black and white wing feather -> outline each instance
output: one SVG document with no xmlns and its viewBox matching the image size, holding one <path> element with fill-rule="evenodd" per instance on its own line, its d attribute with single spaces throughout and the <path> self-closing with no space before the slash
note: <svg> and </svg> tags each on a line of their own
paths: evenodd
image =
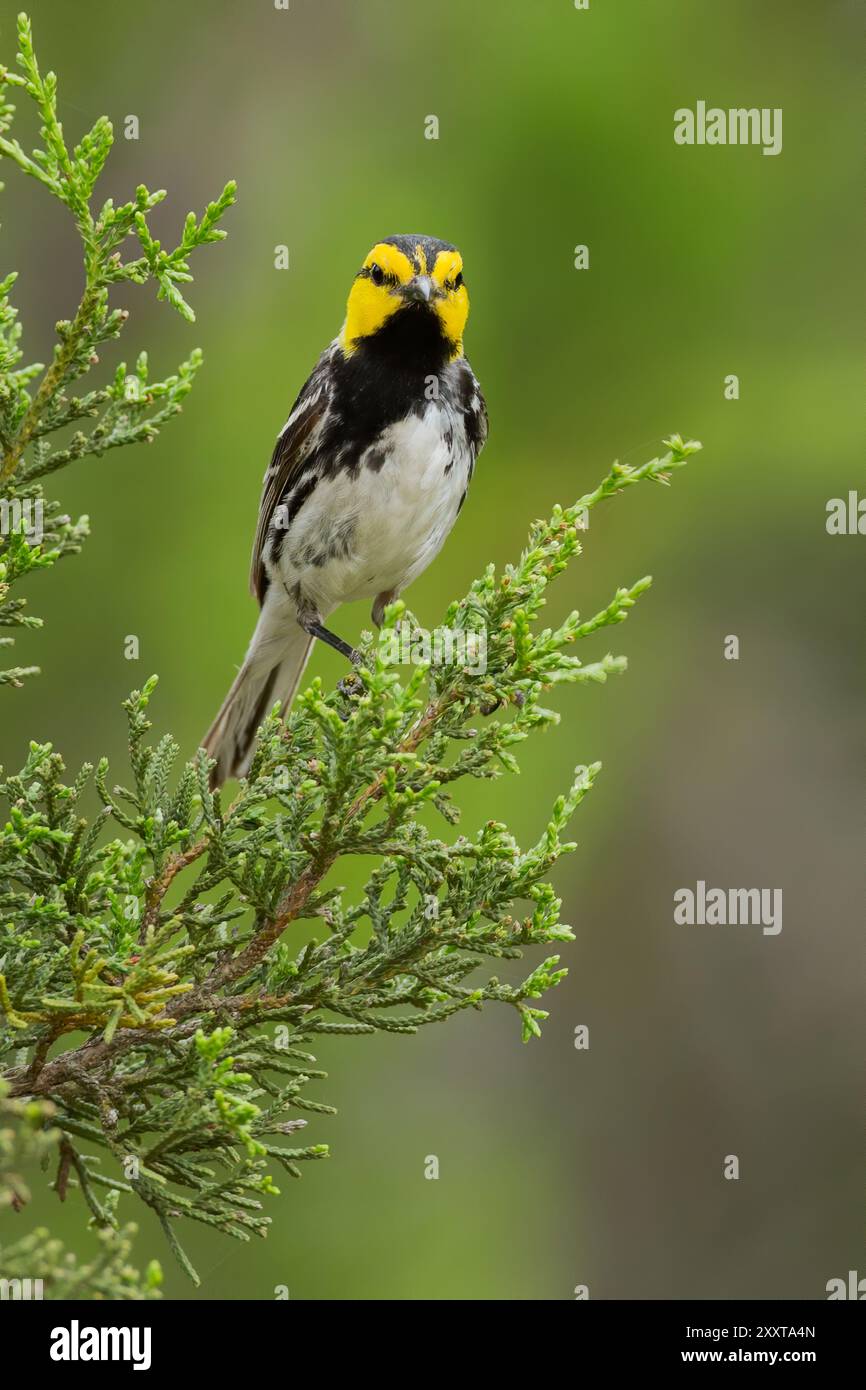
<svg viewBox="0 0 866 1390">
<path fill-rule="evenodd" d="M 263 483 L 257 527 L 253 546 L 250 575 L 250 589 L 261 605 L 264 599 L 268 584 L 265 564 L 265 551 L 275 511 L 312 462 L 321 432 L 332 403 L 333 382 L 330 369 L 334 345 L 325 351 L 302 389 L 278 438 Z"/>
</svg>

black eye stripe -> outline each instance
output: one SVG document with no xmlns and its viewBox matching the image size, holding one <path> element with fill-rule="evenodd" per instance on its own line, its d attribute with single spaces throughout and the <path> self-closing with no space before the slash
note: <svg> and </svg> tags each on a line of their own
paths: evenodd
<svg viewBox="0 0 866 1390">
<path fill-rule="evenodd" d="M 369 267 L 362 267 L 355 278 L 363 278 L 372 279 L 374 283 L 380 286 L 396 287 L 400 282 L 396 274 L 386 272 L 380 267 L 374 263 L 374 265 Z"/>
</svg>

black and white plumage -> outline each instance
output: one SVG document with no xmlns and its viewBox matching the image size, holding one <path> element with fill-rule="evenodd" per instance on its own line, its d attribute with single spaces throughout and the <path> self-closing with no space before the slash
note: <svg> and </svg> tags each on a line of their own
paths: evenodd
<svg viewBox="0 0 866 1390">
<path fill-rule="evenodd" d="M 372 597 L 374 622 L 380 623 L 384 607 L 408 586 L 436 557 L 460 512 L 487 429 L 486 407 L 477 381 L 462 351 L 462 333 L 469 307 L 459 254 L 448 244 L 423 237 L 397 237 L 375 245 L 355 280 L 342 333 L 327 348 L 302 390 L 277 441 L 263 487 L 249 582 L 262 610 L 243 665 L 203 745 L 215 760 L 213 783 L 246 773 L 258 725 L 278 699 L 287 713 L 301 678 L 316 635 L 349 654 L 351 649 L 323 627 L 329 615 L 343 603 Z"/>
</svg>

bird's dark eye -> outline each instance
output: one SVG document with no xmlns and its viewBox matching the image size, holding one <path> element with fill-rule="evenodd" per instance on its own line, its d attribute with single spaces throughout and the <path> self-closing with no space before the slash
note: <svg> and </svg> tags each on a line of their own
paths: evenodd
<svg viewBox="0 0 866 1390">
<path fill-rule="evenodd" d="M 453 285 L 455 290 L 460 288 L 464 282 L 464 277 L 462 272 L 459 272 L 454 279 Z"/>
<path fill-rule="evenodd" d="M 385 274 L 383 270 L 378 264 L 374 263 L 369 267 L 369 275 L 375 285 L 382 286 L 385 280 Z"/>
</svg>

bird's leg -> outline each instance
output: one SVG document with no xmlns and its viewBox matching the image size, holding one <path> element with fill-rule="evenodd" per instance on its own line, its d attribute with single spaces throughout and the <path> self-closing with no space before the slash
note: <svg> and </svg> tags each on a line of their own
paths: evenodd
<svg viewBox="0 0 866 1390">
<path fill-rule="evenodd" d="M 307 619 L 301 621 L 301 625 L 309 635 L 324 642 L 347 659 L 354 665 L 359 664 L 362 658 L 360 653 L 318 621 Z"/>
<path fill-rule="evenodd" d="M 384 612 L 386 607 L 397 599 L 398 595 L 398 590 L 394 589 L 390 591 L 385 591 L 376 596 L 371 613 L 371 617 L 374 624 L 377 628 L 381 628 L 384 616 Z"/>
<path fill-rule="evenodd" d="M 362 658 L 360 653 L 318 621 L 311 618 L 299 619 L 301 625 L 309 635 L 324 642 L 346 658 L 355 667 L 361 662 Z M 341 679 L 336 687 L 343 696 L 358 695 L 363 689 L 363 684 L 358 676 L 354 672 L 351 676 Z"/>
</svg>

